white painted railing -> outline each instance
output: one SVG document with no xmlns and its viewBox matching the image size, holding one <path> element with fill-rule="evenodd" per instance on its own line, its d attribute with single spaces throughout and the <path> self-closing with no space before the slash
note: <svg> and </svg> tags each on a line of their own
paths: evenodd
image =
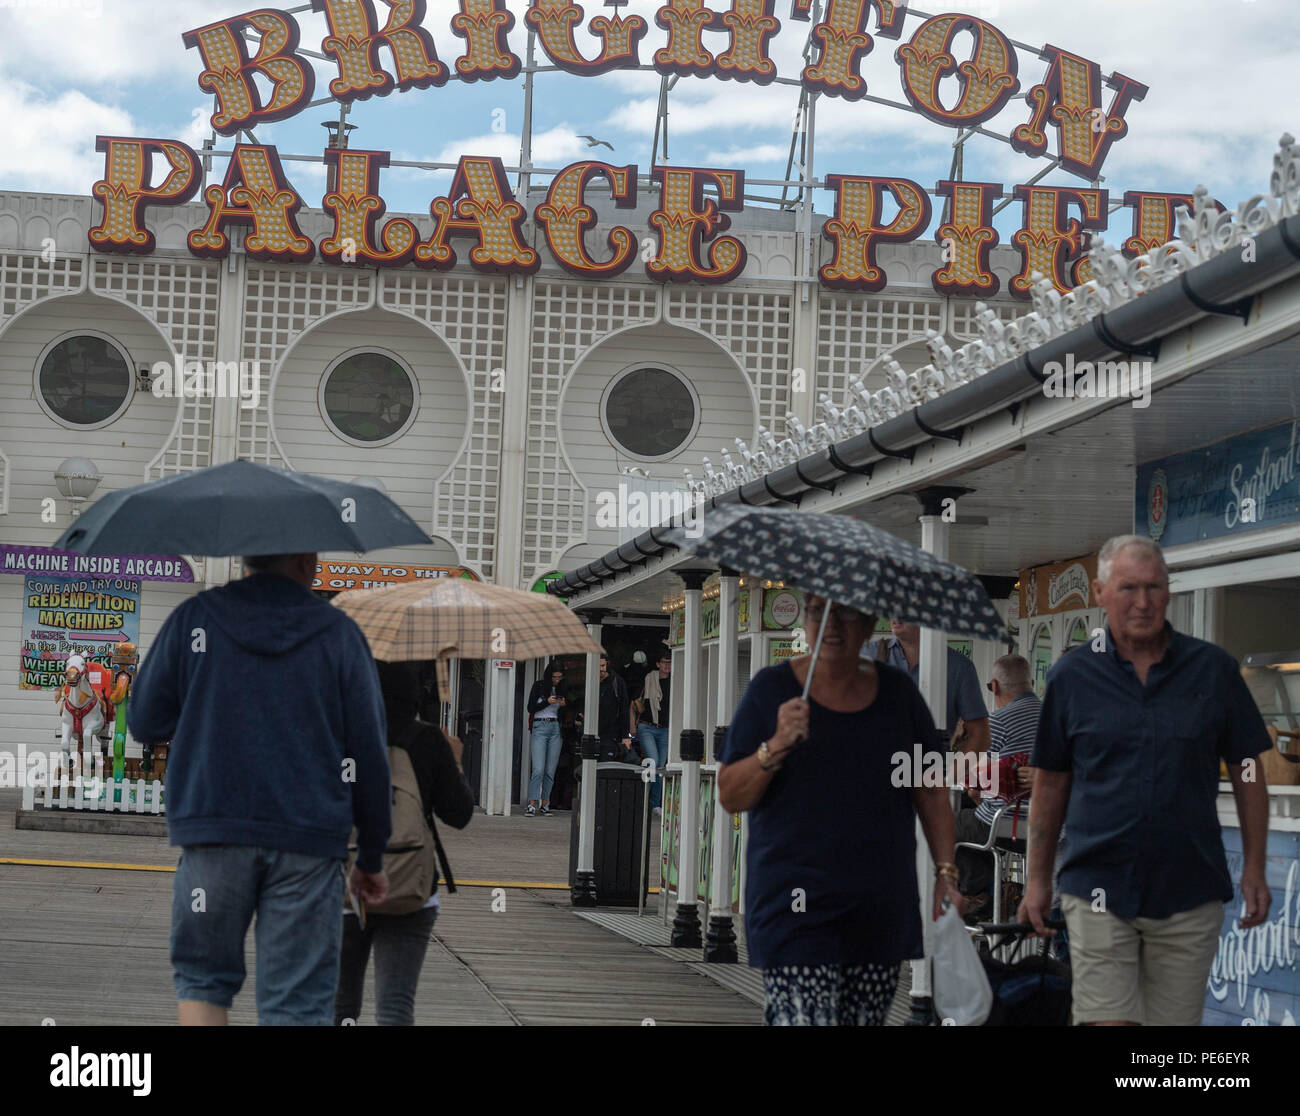
<svg viewBox="0 0 1300 1116">
<path fill-rule="evenodd" d="M 57 778 L 25 783 L 23 790 L 22 808 L 28 810 L 38 807 L 98 812 L 114 812 L 159 815 L 164 813 L 164 785 L 160 780 L 129 779 L 119 780 L 80 776 L 69 778 Z"/>
</svg>

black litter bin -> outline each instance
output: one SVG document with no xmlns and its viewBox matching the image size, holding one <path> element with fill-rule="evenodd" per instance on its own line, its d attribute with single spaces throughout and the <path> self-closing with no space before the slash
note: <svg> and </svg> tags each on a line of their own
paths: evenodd
<svg viewBox="0 0 1300 1116">
<path fill-rule="evenodd" d="M 638 906 L 643 866 L 648 887 L 649 840 L 642 842 L 646 803 L 645 785 L 640 765 L 613 762 L 596 764 L 594 859 L 596 902 L 598 906 Z M 570 886 L 575 886 L 578 861 L 582 767 L 575 762 L 569 869 Z"/>
</svg>

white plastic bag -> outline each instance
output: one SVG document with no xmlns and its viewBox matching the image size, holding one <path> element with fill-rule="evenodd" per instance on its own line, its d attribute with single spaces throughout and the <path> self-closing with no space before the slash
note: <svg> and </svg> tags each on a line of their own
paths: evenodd
<svg viewBox="0 0 1300 1116">
<path fill-rule="evenodd" d="M 980 1026 L 987 1020 L 993 1005 L 993 993 L 975 947 L 956 908 L 948 905 L 934 927 L 933 996 L 936 1014 L 943 1025 Z"/>
</svg>

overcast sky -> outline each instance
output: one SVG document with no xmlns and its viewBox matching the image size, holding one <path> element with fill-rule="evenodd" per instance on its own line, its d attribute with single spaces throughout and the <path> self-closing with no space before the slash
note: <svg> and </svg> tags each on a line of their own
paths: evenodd
<svg viewBox="0 0 1300 1116">
<path fill-rule="evenodd" d="M 1093 0 L 1080 5 L 1053 0 L 962 0 L 944 7 L 927 0 L 924 11 L 967 11 L 990 20 L 1011 39 L 1036 48 L 1050 42 L 1150 86 L 1148 96 L 1128 109 L 1129 135 L 1115 144 L 1103 172 L 1115 203 L 1126 189 L 1189 191 L 1200 182 L 1230 206 L 1267 189 L 1273 151 L 1283 131 L 1300 132 L 1300 108 L 1294 96 L 1300 0 Z M 87 195 L 103 168 L 94 146 L 96 134 L 179 138 L 198 148 L 208 135 L 212 100 L 196 84 L 202 62 L 182 41 L 183 32 L 255 7 L 237 0 L 0 0 L 0 131 L 4 155 L 0 187 Z M 453 161 L 461 154 L 497 154 L 514 166 L 519 158 L 523 78 L 392 94 L 355 105 L 353 146 L 390 151 L 395 159 Z M 671 95 L 670 156 L 672 164 L 742 168 L 750 178 L 783 178 L 798 88 L 683 77 Z M 660 80 L 653 72 L 617 72 L 592 79 L 545 73 L 535 79 L 534 164 L 557 168 L 590 155 L 648 168 Z M 910 177 L 927 187 L 948 176 L 954 132 L 917 115 L 881 105 L 823 97 L 818 106 L 816 172 Z M 1045 163 L 978 136 L 966 146 L 965 179 L 1026 183 Z M 286 152 L 319 155 L 335 110 L 325 104 L 289 120 L 256 128 L 257 138 Z M 399 169 L 386 171 L 380 185 L 390 211 L 424 211 L 450 175 Z M 903 102 L 894 41 L 880 37 L 861 67 L 873 95 Z M 771 47 L 782 76 L 797 77 L 809 24 L 790 20 L 790 0 L 775 0 L 782 26 Z M 464 42 L 449 30 L 455 0 L 429 0 L 426 21 L 444 64 L 463 54 Z M 286 162 L 287 174 L 310 206 L 319 206 L 324 178 L 320 164 Z M 646 15 L 651 27 L 640 48 L 643 63 L 667 38 L 652 19 L 662 0 L 632 0 L 623 9 Z M 302 47 L 318 50 L 326 29 L 323 13 L 297 11 Z M 1019 94 L 989 127 L 1003 134 L 1029 117 Z M 1045 67 L 1032 50 L 1020 49 L 1021 93 L 1042 76 Z M 516 20 L 509 46 L 526 55 L 525 0 L 507 0 Z M 334 67 L 318 62 L 317 96 L 323 95 Z M 1072 175 L 1055 170 L 1043 181 L 1085 185 Z M 709 32 L 705 43 L 717 52 L 725 48 L 726 35 Z M 610 142 L 615 150 L 586 147 L 582 133 Z M 578 44 L 590 57 L 599 45 L 584 30 Z M 1120 212 L 1111 229 L 1128 235 L 1130 216 Z M 586 0 L 586 19 L 605 10 L 599 0 Z M 829 211 L 831 197 L 821 193 L 817 209 Z M 904 42 L 922 21 L 909 17 Z"/>
</svg>

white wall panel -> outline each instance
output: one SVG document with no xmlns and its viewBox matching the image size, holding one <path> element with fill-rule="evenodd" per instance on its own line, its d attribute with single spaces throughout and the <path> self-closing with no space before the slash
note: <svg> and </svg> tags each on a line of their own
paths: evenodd
<svg viewBox="0 0 1300 1116">
<path fill-rule="evenodd" d="M 464 439 L 468 410 L 468 398 L 463 374 L 445 344 L 425 326 L 403 315 L 374 309 L 339 315 L 308 331 L 287 353 L 272 391 L 271 416 L 276 437 L 293 468 L 345 481 L 357 476 L 374 476 L 383 482 L 390 496 L 427 530 L 432 526 L 434 481 L 453 463 Z M 319 385 L 328 365 L 346 351 L 371 348 L 386 351 L 400 358 L 413 372 L 420 392 L 416 419 L 403 435 L 388 444 L 372 447 L 354 445 L 339 437 L 325 422 L 318 400 Z"/>
<path fill-rule="evenodd" d="M 622 467 L 636 465 L 654 477 L 684 484 L 683 467 L 701 474 L 705 456 L 717 466 L 721 447 L 735 455 L 734 439 L 754 440 L 757 421 L 754 399 L 746 379 L 732 358 L 710 339 L 680 327 L 659 324 L 626 330 L 601 344 L 578 365 L 560 404 L 560 435 L 565 452 L 587 490 L 586 542 L 566 553 L 566 563 L 586 562 L 619 545 L 619 530 L 598 527 L 595 520 L 601 491 L 617 493 Z M 602 426 L 600 411 L 602 397 L 611 380 L 623 369 L 640 364 L 664 366 L 681 373 L 692 383 L 700 402 L 700 420 L 696 432 L 673 457 L 650 463 L 629 456 L 614 445 Z"/>
<path fill-rule="evenodd" d="M 111 336 L 127 351 L 132 368 L 172 359 L 166 345 L 155 328 L 127 306 L 85 293 L 47 301 L 18 317 L 0 337 L 0 445 L 10 459 L 10 514 L 0 521 L 0 532 L 5 542 L 49 545 L 70 522 L 70 504 L 57 491 L 53 474 L 61 461 L 73 455 L 92 459 L 104 476 L 92 498 L 143 482 L 146 467 L 167 441 L 176 416 L 178 402 L 137 390 L 124 413 L 106 427 L 93 430 L 72 429 L 52 419 L 38 403 L 34 388 L 34 369 L 41 352 L 57 336 L 80 329 L 90 330 Z M 41 500 L 47 496 L 57 499 L 58 523 L 41 522 Z"/>
</svg>

